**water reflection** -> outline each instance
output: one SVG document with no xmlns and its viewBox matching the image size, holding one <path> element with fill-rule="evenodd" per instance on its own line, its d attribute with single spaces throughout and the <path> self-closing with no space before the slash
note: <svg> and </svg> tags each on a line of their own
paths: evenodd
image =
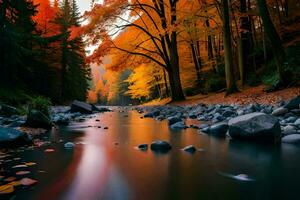
<svg viewBox="0 0 300 200">
<path fill-rule="evenodd" d="M 121 199 L 229 199 L 275 199 L 282 197 L 294 198 L 298 192 L 297 184 L 300 177 L 296 172 L 300 167 L 298 156 L 300 152 L 299 148 L 284 145 L 276 147 L 231 141 L 200 134 L 194 129 L 188 129 L 180 131 L 170 131 L 165 121 L 160 122 L 152 119 L 140 119 L 140 115 L 135 112 L 129 112 L 127 117 L 124 113 L 113 112 L 102 114 L 96 117 L 101 120 L 90 119 L 83 123 L 73 125 L 67 129 L 63 128 L 52 133 L 53 140 L 58 141 L 62 139 L 66 141 L 81 142 L 71 151 L 63 148 L 63 142 L 54 146 L 57 151 L 53 156 L 43 157 L 28 153 L 28 157 L 35 157 L 38 161 L 48 173 L 45 177 L 40 177 L 40 182 L 32 193 L 28 192 L 25 195 L 37 197 L 31 199 L 64 199 L 68 200 Z M 153 140 L 166 140 L 172 144 L 172 150 L 166 154 L 156 154 L 149 150 L 144 152 L 134 148 L 139 144 L 146 143 L 150 144 Z M 219 172 L 234 174 L 246 174 L 258 180 L 254 183 L 247 183 L 234 180 L 219 175 Z M 193 145 L 206 151 L 201 152 L 197 151 L 194 155 L 185 153 L 181 149 L 188 145 Z M 82 126 L 86 127 L 79 130 L 75 127 Z M 109 130 L 103 130 L 106 125 Z M 16 199 L 24 199 L 20 197 Z"/>
</svg>

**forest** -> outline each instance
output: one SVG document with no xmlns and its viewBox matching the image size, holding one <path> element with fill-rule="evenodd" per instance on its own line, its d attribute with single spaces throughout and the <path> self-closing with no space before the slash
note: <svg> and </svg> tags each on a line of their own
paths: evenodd
<svg viewBox="0 0 300 200">
<path fill-rule="evenodd" d="M 299 19 L 299 3 L 295 0 L 288 1 L 280 0 L 246 0 L 230 1 L 204 0 L 157 1 L 141 0 L 129 2 L 125 0 L 116 1 L 108 0 L 103 2 L 91 1 L 89 11 L 80 14 L 75 0 L 54 1 L 46 0 L 1 0 L 0 56 L 1 82 L 1 101 L 9 103 L 22 104 L 32 96 L 43 96 L 49 99 L 55 104 L 65 104 L 75 99 L 104 104 L 140 104 L 156 99 L 184 100 L 186 97 L 214 92 L 226 91 L 226 95 L 240 91 L 245 88 L 264 84 L 267 92 L 286 88 L 299 83 Z"/>
<path fill-rule="evenodd" d="M 222 199 L 226 200 L 245 199 L 299 199 L 300 158 L 300 0 L 0 0 L 0 199 L 19 200 L 96 200 L 161 199 L 165 200 Z"/>
</svg>

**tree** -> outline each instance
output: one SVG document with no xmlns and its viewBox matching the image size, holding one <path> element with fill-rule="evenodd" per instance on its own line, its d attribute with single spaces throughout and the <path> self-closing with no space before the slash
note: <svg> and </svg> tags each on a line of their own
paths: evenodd
<svg viewBox="0 0 300 200">
<path fill-rule="evenodd" d="M 138 44 L 133 48 L 129 49 L 120 47 L 114 44 L 111 38 L 107 38 L 113 43 L 111 47 L 127 53 L 133 56 L 139 56 L 147 58 L 167 71 L 173 100 L 181 100 L 185 98 L 183 92 L 180 79 L 179 68 L 179 60 L 177 39 L 178 33 L 177 8 L 178 1 L 174 0 L 166 1 L 162 0 L 150 1 L 149 0 L 141 1 L 136 0 L 128 4 L 128 2 L 123 2 L 119 8 L 119 9 L 123 10 L 116 14 L 115 10 L 113 16 L 110 12 L 115 9 L 108 9 L 108 7 L 115 8 L 115 4 L 108 1 L 110 4 L 103 6 L 96 5 L 89 16 L 93 19 L 90 20 L 92 26 L 88 26 L 88 30 L 94 29 L 95 27 L 103 29 L 101 21 L 103 19 L 107 20 L 107 16 L 111 15 L 113 19 L 117 19 L 123 23 L 115 23 L 113 28 L 119 29 L 123 29 L 131 27 L 136 29 L 141 34 L 147 36 L 147 39 Z M 137 19 L 133 21 L 133 22 L 121 16 L 120 13 L 125 10 L 126 11 L 130 11 L 132 16 Z M 99 12 L 103 16 L 99 18 Z M 103 11 L 105 6 L 106 12 Z M 94 36 L 99 38 L 99 35 Z M 149 42 L 151 47 L 149 49 Z M 147 43 L 148 46 L 144 45 Z"/>
<path fill-rule="evenodd" d="M 34 34 L 35 28 L 35 24 L 31 18 L 36 14 L 36 9 L 31 1 L 23 0 L 1 0 L 0 3 L 0 81 L 4 84 L 14 86 L 22 84 L 22 77 L 29 69 L 32 61 L 34 57 L 35 53 L 32 48 L 32 43 L 36 43 L 36 37 Z"/>
<path fill-rule="evenodd" d="M 226 94 L 228 95 L 232 93 L 237 91 L 237 89 L 234 76 L 233 67 L 233 63 L 231 37 L 230 28 L 229 9 L 228 0 L 222 0 L 223 12 L 223 17 L 224 45 L 224 52 L 225 68 L 226 80 L 227 90 Z"/>
<path fill-rule="evenodd" d="M 61 6 L 59 15 L 56 21 L 60 26 L 61 30 L 60 37 L 61 60 L 60 62 L 61 66 L 60 75 L 60 93 L 59 98 L 61 102 L 62 102 L 74 99 L 85 100 L 87 96 L 88 83 L 90 71 L 89 67 L 85 63 L 85 55 L 84 44 L 80 35 L 71 35 L 72 29 L 77 29 L 80 25 L 79 21 L 80 17 L 77 6 L 75 0 L 71 2 L 68 0 L 64 0 Z"/>
<path fill-rule="evenodd" d="M 263 22 L 264 30 L 267 36 L 270 41 L 272 47 L 272 51 L 274 55 L 274 60 L 275 58 L 279 79 L 279 85 L 286 85 L 288 82 L 288 77 L 285 77 L 284 73 L 284 69 L 283 65 L 286 57 L 284 48 L 283 47 L 281 39 L 270 17 L 270 14 L 265 0 L 257 0 L 257 4 L 259 9 L 260 16 Z"/>
</svg>

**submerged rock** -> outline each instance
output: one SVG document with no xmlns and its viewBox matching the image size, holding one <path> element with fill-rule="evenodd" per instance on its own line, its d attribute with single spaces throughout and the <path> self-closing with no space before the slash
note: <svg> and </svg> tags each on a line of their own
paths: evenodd
<svg viewBox="0 0 300 200">
<path fill-rule="evenodd" d="M 150 145 L 152 151 L 158 151 L 158 152 L 160 151 L 165 152 L 171 150 L 172 147 L 168 142 L 159 140 L 157 141 L 155 141 L 151 143 L 151 147 Z"/>
<path fill-rule="evenodd" d="M 148 144 L 140 144 L 139 146 L 138 144 L 138 149 L 143 150 L 141 151 L 146 151 L 148 148 Z"/>
<path fill-rule="evenodd" d="M 181 150 L 188 152 L 189 153 L 195 153 L 196 149 L 197 150 L 193 145 L 190 145 L 185 147 Z"/>
<path fill-rule="evenodd" d="M 70 148 L 74 148 L 75 146 L 75 144 L 71 142 L 68 142 L 64 144 L 64 147 L 70 149 Z"/>
<path fill-rule="evenodd" d="M 276 117 L 262 113 L 252 113 L 245 115 L 239 116 L 230 120 L 229 119 L 228 126 L 229 124 L 228 134 L 233 138 L 239 139 L 262 140 L 278 141 L 281 137 L 281 128 L 279 122 L 279 121 Z"/>
</svg>

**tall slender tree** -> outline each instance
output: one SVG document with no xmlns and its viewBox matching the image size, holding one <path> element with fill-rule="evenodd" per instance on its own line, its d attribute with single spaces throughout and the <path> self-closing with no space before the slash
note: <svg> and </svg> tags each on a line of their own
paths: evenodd
<svg viewBox="0 0 300 200">
<path fill-rule="evenodd" d="M 230 26 L 229 7 L 228 0 L 222 0 L 223 14 L 223 25 L 224 45 L 224 52 L 225 68 L 226 80 L 227 90 L 226 94 L 228 95 L 237 91 L 237 87 L 235 81 L 233 67 L 232 47 L 231 38 Z"/>
</svg>

